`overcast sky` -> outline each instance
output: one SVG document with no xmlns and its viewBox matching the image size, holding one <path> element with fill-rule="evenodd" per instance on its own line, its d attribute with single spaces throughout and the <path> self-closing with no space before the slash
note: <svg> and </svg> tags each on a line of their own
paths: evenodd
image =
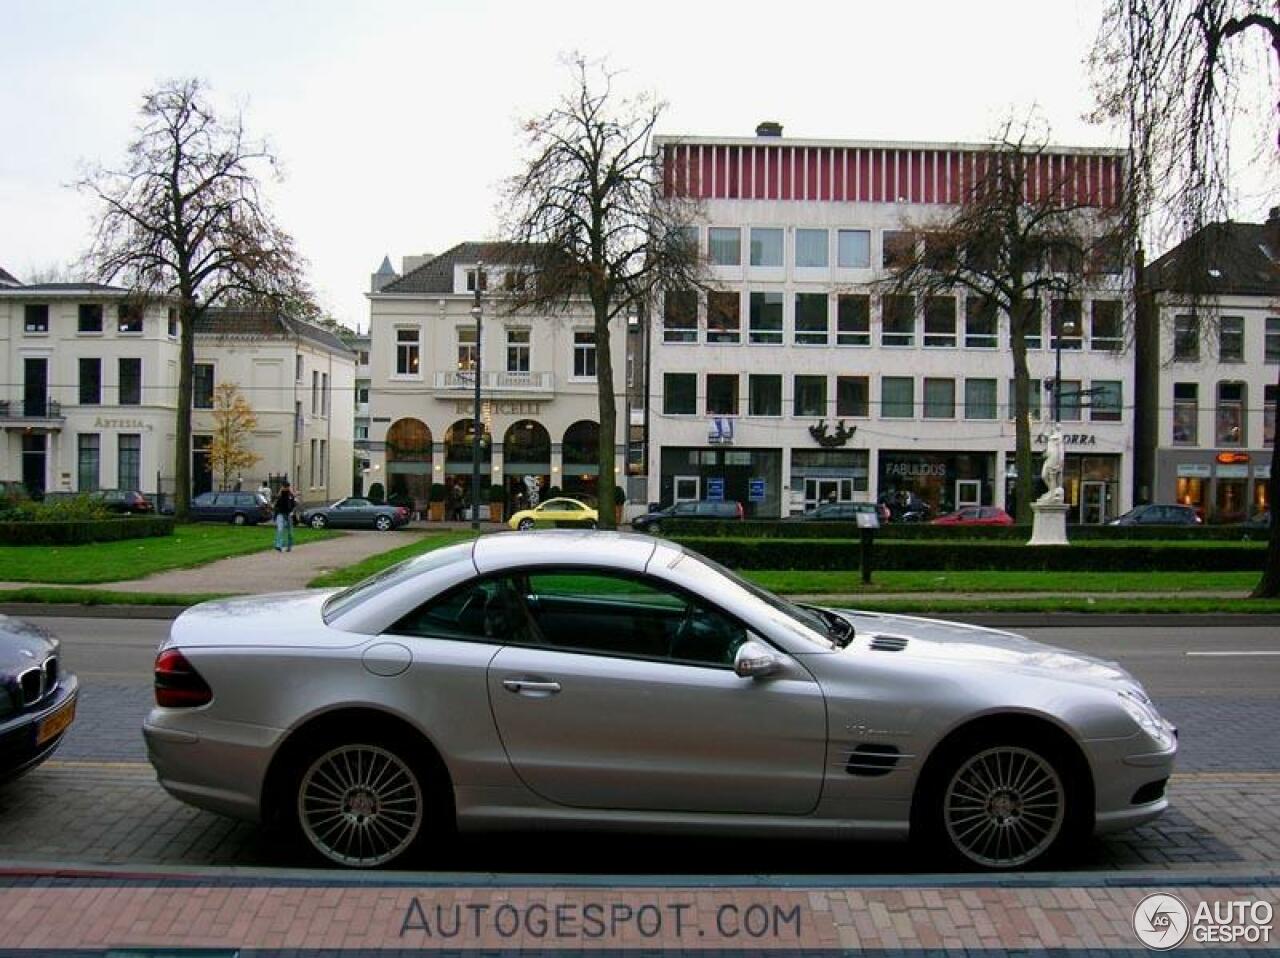
<svg viewBox="0 0 1280 958">
<path fill-rule="evenodd" d="M 5 132 L 0 150 L 0 265 L 19 276 L 71 261 L 83 251 L 93 211 L 90 201 L 67 187 L 86 163 L 121 163 L 143 91 L 168 78 L 194 75 L 208 81 L 221 104 L 243 109 L 250 132 L 271 141 L 287 177 L 268 191 L 278 220 L 297 239 L 323 306 L 348 325 L 368 326 L 368 278 L 387 253 L 398 270 L 400 257 L 494 235 L 496 190 L 519 165 L 519 122 L 551 104 L 568 79 L 560 57 L 575 49 L 626 71 L 629 86 L 656 91 L 669 104 L 661 133 L 748 136 L 763 118 L 781 121 L 787 135 L 833 139 L 985 140 L 1009 111 L 1038 106 L 1059 144 L 1118 145 L 1117 134 L 1084 121 L 1092 102 L 1084 62 L 1097 30 L 1102 0 L 1045 0 L 893 3 L 609 2 L 309 2 L 127 3 L 0 0 L 0 110 Z M 1261 217 L 1267 198 L 1257 194 L 1241 199 L 1241 219 Z"/>
</svg>

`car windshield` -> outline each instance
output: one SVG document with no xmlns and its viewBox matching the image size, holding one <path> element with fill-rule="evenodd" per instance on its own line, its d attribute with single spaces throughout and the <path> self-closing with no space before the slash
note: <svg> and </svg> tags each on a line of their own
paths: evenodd
<svg viewBox="0 0 1280 958">
<path fill-rule="evenodd" d="M 387 590 L 417 575 L 452 564 L 469 555 L 474 545 L 473 540 L 437 549 L 412 557 L 379 572 L 332 596 L 324 605 L 323 616 L 326 623 Z"/>
</svg>

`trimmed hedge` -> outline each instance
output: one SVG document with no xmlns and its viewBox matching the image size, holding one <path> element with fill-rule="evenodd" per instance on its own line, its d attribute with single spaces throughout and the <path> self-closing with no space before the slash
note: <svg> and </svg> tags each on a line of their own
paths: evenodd
<svg viewBox="0 0 1280 958">
<path fill-rule="evenodd" d="M 814 539 L 858 539 L 859 531 L 854 522 L 785 522 L 777 520 L 730 520 L 663 520 L 659 534 L 671 537 L 699 537 Z M 1137 526 L 1069 525 L 1068 538 L 1072 541 L 1198 541 L 1213 542 L 1258 541 L 1266 539 L 1267 530 L 1247 529 L 1240 526 Z M 890 523 L 875 531 L 876 540 L 949 540 L 1014 541 L 1025 543 L 1031 534 L 1030 526 L 933 526 L 928 524 Z"/>
<path fill-rule="evenodd" d="M 73 545 L 141 538 L 168 536 L 174 533 L 175 519 L 165 516 L 148 516 L 86 520 L 0 522 L 0 544 L 41 546 L 60 545 Z"/>
<path fill-rule="evenodd" d="M 1028 546 L 1019 542 L 877 540 L 873 550 L 873 570 L 907 571 L 987 570 L 1000 571 L 1203 571 L 1262 571 L 1266 547 L 1252 543 L 1187 543 L 1147 544 L 1139 542 L 1087 543 L 1064 546 Z M 860 569 L 860 544 L 857 540 L 700 537 L 683 535 L 674 541 L 733 569 L 848 571 Z"/>
</svg>

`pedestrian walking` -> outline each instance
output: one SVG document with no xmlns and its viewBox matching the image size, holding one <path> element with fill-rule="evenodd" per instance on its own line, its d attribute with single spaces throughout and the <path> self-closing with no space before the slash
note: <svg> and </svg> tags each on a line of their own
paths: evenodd
<svg viewBox="0 0 1280 958">
<path fill-rule="evenodd" d="M 276 530 L 274 548 L 278 551 L 290 552 L 293 544 L 293 515 L 297 506 L 297 501 L 292 493 L 289 481 L 283 481 L 279 493 L 275 500 L 274 507 Z"/>
</svg>

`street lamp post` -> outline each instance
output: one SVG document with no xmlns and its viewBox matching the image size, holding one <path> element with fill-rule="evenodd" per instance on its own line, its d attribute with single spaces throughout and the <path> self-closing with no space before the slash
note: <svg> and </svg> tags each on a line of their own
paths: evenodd
<svg viewBox="0 0 1280 958">
<path fill-rule="evenodd" d="M 475 267 L 474 296 L 474 304 L 470 312 L 476 323 L 475 351 L 473 367 L 474 387 L 472 460 L 472 509 L 471 526 L 473 530 L 480 530 L 480 477 L 482 413 L 481 404 L 481 354 L 482 332 L 482 308 L 481 303 L 483 263 L 478 260 Z"/>
<path fill-rule="evenodd" d="M 1076 329 L 1074 321 L 1068 320 L 1063 320 L 1056 331 L 1055 340 L 1055 368 L 1053 406 L 1053 420 L 1055 425 L 1061 425 L 1061 376 L 1062 342 L 1064 335 L 1069 334 L 1075 335 Z"/>
</svg>

